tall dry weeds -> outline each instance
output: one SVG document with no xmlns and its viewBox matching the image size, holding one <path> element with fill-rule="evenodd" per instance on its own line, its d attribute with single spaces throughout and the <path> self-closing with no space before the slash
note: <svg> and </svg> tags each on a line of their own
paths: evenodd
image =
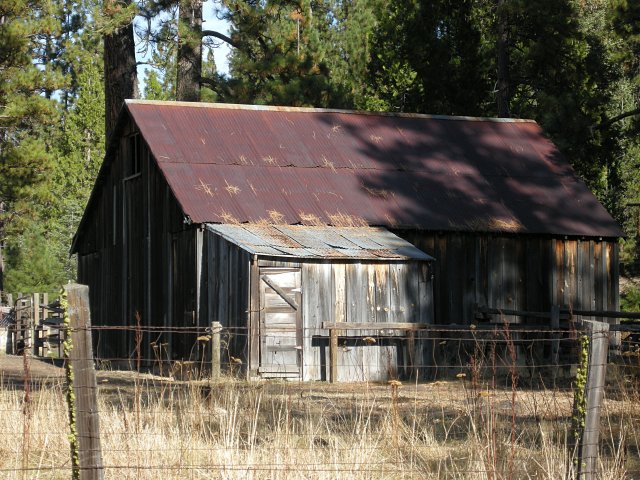
<svg viewBox="0 0 640 480">
<path fill-rule="evenodd" d="M 285 383 L 247 383 L 228 378 L 218 382 L 180 382 L 134 373 L 99 373 L 99 405 L 105 479 L 303 479 L 505 479 L 512 478 L 561 479 L 570 477 L 573 464 L 567 449 L 571 403 L 571 391 L 497 388 L 494 380 L 477 378 L 473 387 L 470 379 L 429 384 L 377 385 L 338 385 Z M 55 381 L 31 386 L 31 405 L 26 449 L 20 439 L 24 424 L 22 387 L 5 384 L 0 392 L 0 478 L 9 480 L 36 479 L 69 479 L 67 423 L 63 388 Z M 627 388 L 614 398 L 607 399 L 603 428 L 606 447 L 598 478 L 632 478 L 629 472 L 637 469 L 638 427 L 640 423 L 639 395 L 633 388 Z M 23 451 L 30 452 L 23 462 Z"/>
</svg>

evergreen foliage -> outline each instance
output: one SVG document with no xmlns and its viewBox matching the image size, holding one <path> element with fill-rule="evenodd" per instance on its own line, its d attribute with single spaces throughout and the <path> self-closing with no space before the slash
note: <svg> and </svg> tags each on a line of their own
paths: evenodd
<svg viewBox="0 0 640 480">
<path fill-rule="evenodd" d="M 230 60 L 230 77 L 222 93 L 222 98 L 244 103 L 304 106 L 328 106 L 331 100 L 331 87 L 322 35 L 328 13 L 327 3 L 323 1 L 296 0 L 256 1 L 230 0 L 225 2 L 226 9 L 221 14 L 230 24 L 231 38 L 237 46 Z"/>
<path fill-rule="evenodd" d="M 62 283 L 75 279 L 75 259 L 69 258 L 69 247 L 104 154 L 104 95 L 100 40 L 87 25 L 92 5 L 63 2 L 42 10 L 46 28 L 40 22 L 34 25 L 33 44 L 22 43 L 23 55 L 13 68 L 5 69 L 7 80 L 1 73 L 7 108 L 4 113 L 18 111 L 6 120 L 15 119 L 15 123 L 5 123 L 2 151 L 2 196 L 8 208 L 5 225 L 7 262 L 6 290 L 11 291 L 40 291 L 57 292 Z M 29 81 L 21 79 L 24 74 Z"/>
<path fill-rule="evenodd" d="M 0 243 L 9 246 L 33 216 L 36 206 L 49 197 L 46 182 L 51 166 L 50 146 L 47 133 L 48 128 L 55 123 L 57 116 L 54 103 L 44 95 L 58 86 L 59 77 L 49 64 L 42 62 L 38 55 L 43 46 L 41 42 L 42 36 L 51 35 L 59 30 L 59 25 L 52 13 L 51 4 L 37 0 L 0 0 Z M 0 290 L 4 288 L 4 269 L 2 254 L 0 250 Z"/>
<path fill-rule="evenodd" d="M 151 0 L 137 4 L 127 0 L 108 0 L 97 4 L 90 0 L 0 0 L 0 241 L 6 242 L 6 289 L 14 291 L 57 290 L 59 285 L 75 277 L 75 261 L 67 253 L 105 152 L 105 77 L 110 126 L 124 96 L 136 96 L 135 61 L 132 46 L 131 20 L 139 11 L 138 49 L 147 64 L 144 96 L 149 99 L 176 100 L 180 81 L 189 88 L 200 86 L 199 99 L 206 101 L 346 108 L 386 111 L 485 116 L 505 115 L 537 120 L 612 214 L 634 235 L 635 212 L 625 206 L 640 199 L 640 2 L 627 0 L 399 0 L 217 0 L 217 14 L 228 21 L 231 33 L 199 31 L 199 1 Z M 212 51 L 222 41 L 232 46 L 229 76 L 218 73 Z M 187 45 L 203 63 L 190 71 L 187 63 L 200 62 L 179 49 Z M 631 253 L 633 238 L 624 245 Z"/>
</svg>

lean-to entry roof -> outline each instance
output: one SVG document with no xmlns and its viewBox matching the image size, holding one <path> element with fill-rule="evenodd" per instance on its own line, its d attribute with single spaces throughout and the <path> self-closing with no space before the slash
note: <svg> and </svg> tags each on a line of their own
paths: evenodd
<svg viewBox="0 0 640 480">
<path fill-rule="evenodd" d="M 623 235 L 617 225 L 534 121 L 412 115 L 368 114 L 344 111 L 169 102 L 127 101 L 127 107 L 182 208 L 193 222 L 360 226 L 375 225 L 433 230 L 491 231 L 614 237 Z"/>
<path fill-rule="evenodd" d="M 207 224 L 206 228 L 254 255 L 309 259 L 372 260 L 432 261 L 434 258 L 423 252 L 405 240 L 381 227 L 341 227 L 286 225 L 268 225 L 246 224 L 237 225 L 221 224 Z"/>
</svg>

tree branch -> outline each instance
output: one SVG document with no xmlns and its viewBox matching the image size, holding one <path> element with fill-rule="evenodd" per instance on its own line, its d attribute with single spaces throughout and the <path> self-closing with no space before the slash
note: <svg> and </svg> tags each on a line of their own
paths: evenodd
<svg viewBox="0 0 640 480">
<path fill-rule="evenodd" d="M 223 34 L 216 31 L 208 30 L 203 30 L 201 34 L 203 38 L 204 37 L 209 36 L 217 38 L 225 42 L 235 48 L 240 48 L 238 43 L 234 42 L 231 38 Z"/>
<path fill-rule="evenodd" d="M 225 101 L 234 98 L 234 91 L 228 86 L 216 79 L 207 77 L 202 77 L 198 80 L 200 84 L 208 87 L 212 90 L 217 93 L 222 97 L 221 100 Z"/>
<path fill-rule="evenodd" d="M 622 113 L 604 121 L 600 124 L 592 125 L 592 128 L 599 129 L 605 129 L 609 127 L 613 124 L 628 117 L 640 114 L 640 107 L 635 108 L 635 109 Z"/>
</svg>

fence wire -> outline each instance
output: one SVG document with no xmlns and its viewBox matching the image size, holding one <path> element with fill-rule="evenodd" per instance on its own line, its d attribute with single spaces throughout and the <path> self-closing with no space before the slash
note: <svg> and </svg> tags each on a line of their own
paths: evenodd
<svg viewBox="0 0 640 480">
<path fill-rule="evenodd" d="M 375 336 L 376 343 L 366 342 L 367 333 L 340 336 L 337 349 L 352 349 L 337 356 L 337 369 L 359 373 L 358 381 L 328 383 L 329 354 L 317 355 L 319 365 L 302 358 L 300 366 L 324 372 L 320 381 L 302 381 L 298 377 L 247 380 L 248 367 L 246 357 L 239 364 L 229 352 L 231 338 L 249 338 L 247 329 L 223 329 L 220 355 L 221 375 L 213 375 L 209 328 L 92 327 L 94 337 L 106 332 L 117 336 L 124 330 L 133 338 L 117 348 L 125 354 L 96 358 L 102 470 L 105 479 L 338 479 L 408 479 L 453 478 L 460 479 L 575 478 L 579 469 L 576 446 L 580 420 L 577 390 L 581 392 L 582 331 L 498 325 L 490 327 L 446 326 L 415 332 L 414 342 L 429 343 L 429 355 L 410 358 L 406 338 L 393 332 Z M 65 400 L 67 385 L 61 358 L 35 356 L 27 344 L 18 355 L 0 355 L 0 479 L 71 479 L 68 406 Z M 599 427 L 599 455 L 594 478 L 637 478 L 640 472 L 640 389 L 638 383 L 640 340 L 636 334 L 611 332 L 606 391 Z M 155 335 L 170 336 L 172 341 L 194 342 L 188 357 L 172 358 L 169 348 L 145 344 Z M 369 362 L 387 377 L 373 381 L 365 373 Z M 383 350 L 393 352 L 384 362 L 371 353 Z M 318 335 L 317 330 L 302 332 L 302 338 Z M 76 411 L 77 417 L 93 412 Z M 326 341 L 317 348 L 329 349 Z"/>
</svg>

